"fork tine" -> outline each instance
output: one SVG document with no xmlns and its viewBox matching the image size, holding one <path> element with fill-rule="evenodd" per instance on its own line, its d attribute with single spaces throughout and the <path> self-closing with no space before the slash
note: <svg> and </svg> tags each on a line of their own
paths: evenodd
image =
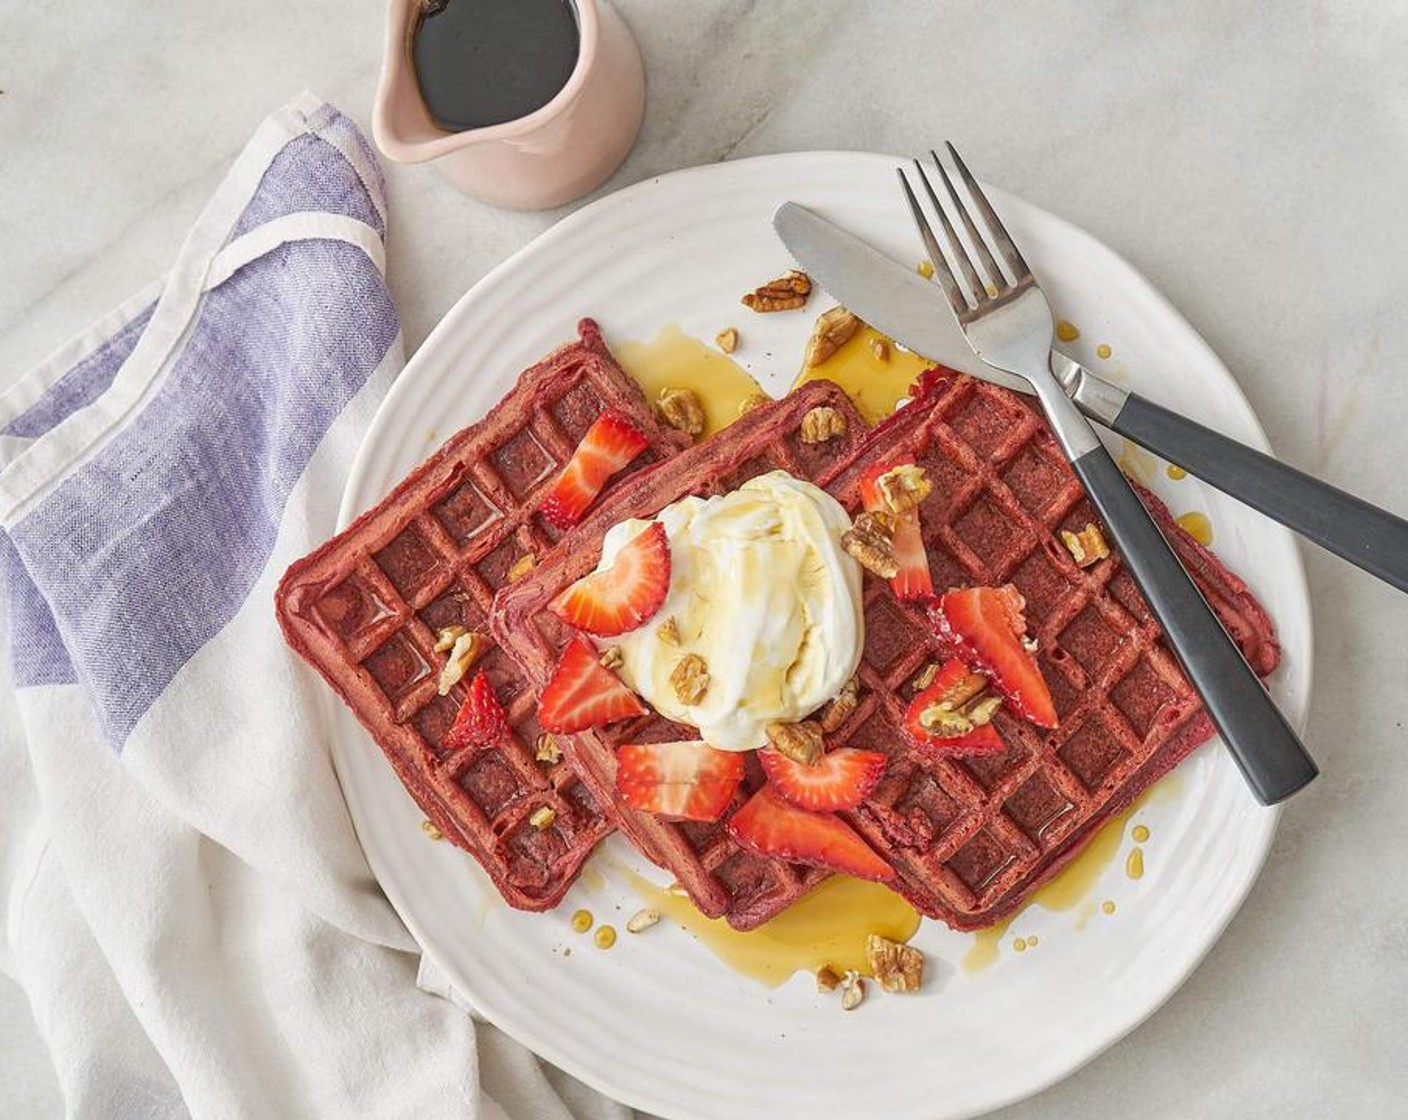
<svg viewBox="0 0 1408 1120">
<path fill-rule="evenodd" d="M 934 275 L 939 281 L 955 313 L 962 320 L 971 310 L 963 291 L 950 268 L 940 245 L 917 198 L 913 192 L 903 168 L 896 168 L 898 177 L 916 225 L 934 266 Z"/>
<path fill-rule="evenodd" d="M 974 304 L 979 307 L 990 298 L 985 283 L 976 271 L 971 260 L 956 233 L 927 175 L 918 160 L 914 160 L 914 166 L 941 224 L 946 241 L 973 296 Z"/>
<path fill-rule="evenodd" d="M 946 169 L 935 152 L 931 149 L 931 157 L 944 185 L 949 199 L 957 211 L 978 255 L 984 274 L 984 289 L 987 293 L 986 283 L 990 283 L 997 291 L 991 292 L 994 296 L 1009 286 L 1006 276 L 1001 271 L 991 253 L 985 240 L 973 220 L 968 207 L 963 204 Z"/>
<path fill-rule="evenodd" d="M 1030 269 L 982 190 L 951 142 L 945 141 L 945 146 L 970 196 L 978 208 L 988 232 L 997 248 L 1012 271 L 1014 280 L 1019 283 L 1032 273 Z"/>
</svg>

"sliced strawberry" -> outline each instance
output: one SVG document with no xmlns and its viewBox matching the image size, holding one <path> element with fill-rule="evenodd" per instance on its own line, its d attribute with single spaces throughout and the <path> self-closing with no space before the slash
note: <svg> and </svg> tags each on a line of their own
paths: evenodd
<svg viewBox="0 0 1408 1120">
<path fill-rule="evenodd" d="M 656 612 L 667 595 L 672 570 L 668 541 L 663 526 L 657 522 L 650 525 L 619 550 L 610 567 L 579 579 L 549 603 L 548 609 L 570 626 L 600 636 L 611 636 L 635 629 Z"/>
<path fill-rule="evenodd" d="M 1058 726 L 1058 718 L 1050 692 L 1034 655 L 1022 643 L 1027 628 L 1024 614 L 1025 602 L 1016 588 L 1009 584 L 1000 588 L 980 587 L 948 592 L 939 601 L 935 616 L 942 631 L 958 642 L 968 656 L 993 678 L 993 682 L 1015 709 L 1038 726 L 1052 728 Z"/>
<path fill-rule="evenodd" d="M 741 753 L 718 750 L 698 740 L 641 744 L 624 744 L 617 751 L 617 787 L 627 804 L 635 808 L 671 818 L 704 821 L 716 821 L 730 803 L 744 773 L 744 757 Z"/>
<path fill-rule="evenodd" d="M 610 478 L 624 467 L 648 445 L 647 439 L 631 422 L 619 413 L 608 410 L 600 415 L 586 432 L 562 474 L 549 490 L 540 507 L 542 515 L 559 528 L 566 529 L 577 523 Z"/>
<path fill-rule="evenodd" d="M 509 728 L 505 711 L 497 698 L 487 675 L 481 671 L 472 680 L 465 699 L 441 744 L 443 751 L 458 751 L 466 748 L 481 749 L 508 740 Z"/>
<path fill-rule="evenodd" d="M 570 733 L 644 714 L 648 710 L 631 691 L 610 671 L 600 664 L 598 651 L 582 637 L 576 637 L 570 642 L 552 676 L 541 694 L 538 716 L 541 726 L 549 732 Z"/>
<path fill-rule="evenodd" d="M 922 538 L 918 508 L 894 514 L 884 501 L 877 484 L 879 477 L 898 466 L 907 465 L 905 460 L 875 464 L 864 472 L 859 481 L 860 496 L 865 509 L 870 512 L 881 510 L 892 513 L 896 520 L 892 541 L 894 557 L 899 569 L 890 582 L 895 595 L 903 601 L 926 598 L 933 596 L 933 585 L 926 552 Z"/>
<path fill-rule="evenodd" d="M 903 727 L 906 737 L 915 748 L 930 755 L 970 756 L 1001 753 L 1007 747 L 991 723 L 982 725 L 963 735 L 944 738 L 933 734 L 922 725 L 921 715 L 928 707 L 939 702 L 943 695 L 969 673 L 969 668 L 962 660 L 955 658 L 945 662 L 930 685 L 916 694 L 906 710 Z"/>
<path fill-rule="evenodd" d="M 824 812 L 855 808 L 872 792 L 883 774 L 888 759 L 883 753 L 852 748 L 842 748 L 824 754 L 814 766 L 798 763 L 772 749 L 764 749 L 758 753 L 758 758 L 773 788 L 791 803 L 805 809 Z"/>
<path fill-rule="evenodd" d="M 728 822 L 728 831 L 741 846 L 758 854 L 821 867 L 876 881 L 888 881 L 894 877 L 894 869 L 866 844 L 859 834 L 835 815 L 812 812 L 792 805 L 770 785 L 764 785 Z"/>
</svg>

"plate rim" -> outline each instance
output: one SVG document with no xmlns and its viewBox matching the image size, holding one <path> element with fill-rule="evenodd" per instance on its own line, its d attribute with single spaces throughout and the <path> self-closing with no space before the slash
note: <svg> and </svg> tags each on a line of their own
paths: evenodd
<svg viewBox="0 0 1408 1120">
<path fill-rule="evenodd" d="M 678 169 L 647 178 L 592 201 L 541 232 L 489 270 L 453 303 L 429 332 L 382 399 L 354 458 L 339 505 L 337 524 L 340 532 L 361 510 L 379 436 L 408 396 L 435 370 L 440 351 L 479 298 L 517 268 L 524 257 L 544 251 L 593 221 L 600 212 L 628 204 L 635 198 L 680 180 L 725 175 L 766 165 L 834 160 L 901 165 L 903 158 L 881 153 L 823 149 L 768 154 Z M 388 866 L 365 840 L 361 814 L 367 811 L 346 771 L 350 752 L 373 744 L 348 710 L 324 697 L 335 717 L 330 754 L 359 842 L 380 887 L 430 963 L 450 980 L 485 1019 L 517 1042 L 594 1089 L 633 1108 L 685 1120 L 706 1120 L 711 1114 L 654 1093 L 649 1086 L 621 1085 L 582 1063 L 496 1008 L 491 1014 L 460 980 L 461 969 L 443 957 L 421 928 Z M 1269 856 L 1284 806 L 1264 807 L 1256 856 L 1235 886 L 1236 899 L 1185 967 L 1174 974 L 1144 1008 L 1124 1020 L 1086 1054 L 1050 1073 L 954 1117 L 977 1117 L 1031 1097 L 1071 1076 L 1131 1033 L 1165 1005 L 1201 965 L 1245 903 Z M 1019 199 L 1022 207 L 1103 258 L 1126 277 L 1201 353 L 1201 357 L 1220 372 L 1223 382 L 1249 422 L 1253 446 L 1274 455 L 1264 427 L 1239 383 L 1211 346 L 1160 290 L 1121 254 L 1079 226 L 1039 206 Z M 1314 620 L 1301 546 L 1290 530 L 1282 529 L 1294 542 L 1288 573 L 1296 599 L 1305 604 L 1305 656 L 1302 710 L 1287 715 L 1298 732 L 1305 731 L 1313 689 Z M 365 743 L 349 742 L 348 730 Z M 1016 196 L 994 188 L 998 198 Z"/>
</svg>

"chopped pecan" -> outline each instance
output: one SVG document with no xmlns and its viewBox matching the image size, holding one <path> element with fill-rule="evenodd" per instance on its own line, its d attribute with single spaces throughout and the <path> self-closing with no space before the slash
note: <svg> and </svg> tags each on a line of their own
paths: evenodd
<svg viewBox="0 0 1408 1120">
<path fill-rule="evenodd" d="M 674 647 L 678 647 L 681 639 L 676 618 L 672 615 L 664 620 L 656 630 L 656 636 L 662 643 Z"/>
<path fill-rule="evenodd" d="M 460 625 L 452 625 L 436 630 L 436 641 L 432 650 L 437 653 L 447 652 L 452 649 L 457 639 L 467 633 L 467 629 Z"/>
<path fill-rule="evenodd" d="M 690 389 L 666 388 L 661 393 L 657 401 L 657 407 L 664 420 L 672 427 L 696 437 L 702 433 L 705 423 L 705 415 L 699 397 Z"/>
<path fill-rule="evenodd" d="M 1076 564 L 1081 568 L 1086 568 L 1109 556 L 1109 548 L 1099 528 L 1092 523 L 1089 523 L 1078 533 L 1063 529 L 1060 534 L 1063 542 Z"/>
<path fill-rule="evenodd" d="M 860 513 L 856 518 L 851 528 L 843 534 L 841 542 L 844 549 L 868 571 L 882 578 L 889 579 L 898 574 L 898 565 L 894 555 L 893 544 L 894 521 L 893 516 L 882 511 Z"/>
<path fill-rule="evenodd" d="M 786 275 L 761 286 L 742 297 L 741 302 L 752 310 L 762 313 L 790 310 L 802 307 L 806 302 L 812 287 L 810 278 L 803 272 L 793 270 Z"/>
<path fill-rule="evenodd" d="M 531 572 L 535 568 L 536 558 L 532 553 L 524 553 L 510 568 L 507 573 L 508 582 L 514 582 Z"/>
<path fill-rule="evenodd" d="M 535 745 L 535 760 L 555 765 L 562 759 L 562 753 L 561 748 L 555 737 L 551 733 L 543 732 L 537 738 Z"/>
<path fill-rule="evenodd" d="M 925 708 L 919 715 L 920 726 L 932 736 L 945 739 L 957 738 L 968 734 L 973 731 L 975 725 L 966 715 L 945 704 L 936 704 Z"/>
<path fill-rule="evenodd" d="M 755 391 L 750 393 L 739 403 L 737 415 L 741 417 L 761 405 L 768 403 L 772 398 L 761 392 Z"/>
<path fill-rule="evenodd" d="M 646 908 L 638 911 L 627 921 L 626 926 L 627 931 L 633 934 L 638 933 L 657 924 L 661 918 L 660 910 L 652 908 Z"/>
<path fill-rule="evenodd" d="M 438 841 L 443 839 L 444 835 L 441 829 L 428 819 L 423 819 L 421 823 L 421 830 L 431 841 Z"/>
<path fill-rule="evenodd" d="M 824 966 L 816 972 L 816 984 L 819 992 L 828 993 L 835 990 L 841 984 L 841 977 L 831 966 Z"/>
<path fill-rule="evenodd" d="M 670 674 L 670 681 L 677 697 L 681 703 L 688 705 L 698 704 L 706 695 L 710 682 L 710 677 L 707 664 L 699 654 L 690 653 L 685 655 Z"/>
<path fill-rule="evenodd" d="M 867 961 L 871 972 L 883 990 L 893 993 L 916 991 L 922 983 L 924 960 L 923 954 L 913 947 L 895 942 L 880 935 L 872 933 L 868 935 L 866 945 Z"/>
<path fill-rule="evenodd" d="M 858 1008 L 865 998 L 865 983 L 857 971 L 847 971 L 841 981 L 841 1006 L 844 1011 L 850 1011 Z"/>
<path fill-rule="evenodd" d="M 924 468 L 911 464 L 901 464 L 882 474 L 876 479 L 876 485 L 882 499 L 890 510 L 898 514 L 916 508 L 932 491 L 933 485 Z"/>
<path fill-rule="evenodd" d="M 533 812 L 529 818 L 529 823 L 539 831 L 543 831 L 550 827 L 555 822 L 557 815 L 553 808 L 545 805 L 540 807 Z"/>
<path fill-rule="evenodd" d="M 624 660 L 623 653 L 619 646 L 609 646 L 601 651 L 599 658 L 599 664 L 607 670 L 614 671 L 622 665 Z"/>
<path fill-rule="evenodd" d="M 916 692 L 924 690 L 932 684 L 938 673 L 940 666 L 938 662 L 929 662 L 911 682 L 911 686 Z"/>
<path fill-rule="evenodd" d="M 716 344 L 723 353 L 730 354 L 736 350 L 739 342 L 739 331 L 733 327 L 728 327 L 718 333 L 715 338 Z"/>
<path fill-rule="evenodd" d="M 482 635 L 477 632 L 465 632 L 456 637 L 450 650 L 445 664 L 441 670 L 437 684 L 439 696 L 447 696 L 455 684 L 459 683 L 483 653 L 486 641 Z"/>
<path fill-rule="evenodd" d="M 805 366 L 809 368 L 820 366 L 836 353 L 859 329 L 862 321 L 845 307 L 837 306 L 821 314 L 816 322 L 805 353 Z"/>
<path fill-rule="evenodd" d="M 883 363 L 888 362 L 890 357 L 890 349 L 889 344 L 884 338 L 876 338 L 871 340 L 871 350 L 875 359 Z"/>
<path fill-rule="evenodd" d="M 772 722 L 766 725 L 765 733 L 771 747 L 789 759 L 804 765 L 815 765 L 825 751 L 821 726 L 812 720 L 799 723 Z"/>
<path fill-rule="evenodd" d="M 830 733 L 838 730 L 858 707 L 859 681 L 854 675 L 843 687 L 841 691 L 822 711 L 819 722 L 824 733 Z"/>
<path fill-rule="evenodd" d="M 815 444 L 825 442 L 845 434 L 847 430 L 847 423 L 845 415 L 837 409 L 827 406 L 817 406 L 808 411 L 803 417 L 800 427 L 800 438 L 804 444 Z"/>
</svg>

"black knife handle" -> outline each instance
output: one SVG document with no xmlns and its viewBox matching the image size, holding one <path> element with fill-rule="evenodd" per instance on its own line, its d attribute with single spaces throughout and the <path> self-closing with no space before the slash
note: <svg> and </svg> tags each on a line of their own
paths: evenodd
<svg viewBox="0 0 1408 1120">
<path fill-rule="evenodd" d="M 1076 458 L 1072 463 L 1183 667 L 1257 798 L 1264 804 L 1275 804 L 1296 792 L 1317 776 L 1318 768 L 1171 549 L 1105 447 L 1100 446 Z"/>
<path fill-rule="evenodd" d="M 1132 393 L 1110 424 L 1112 429 L 1400 590 L 1408 591 L 1408 521 Z"/>
</svg>

